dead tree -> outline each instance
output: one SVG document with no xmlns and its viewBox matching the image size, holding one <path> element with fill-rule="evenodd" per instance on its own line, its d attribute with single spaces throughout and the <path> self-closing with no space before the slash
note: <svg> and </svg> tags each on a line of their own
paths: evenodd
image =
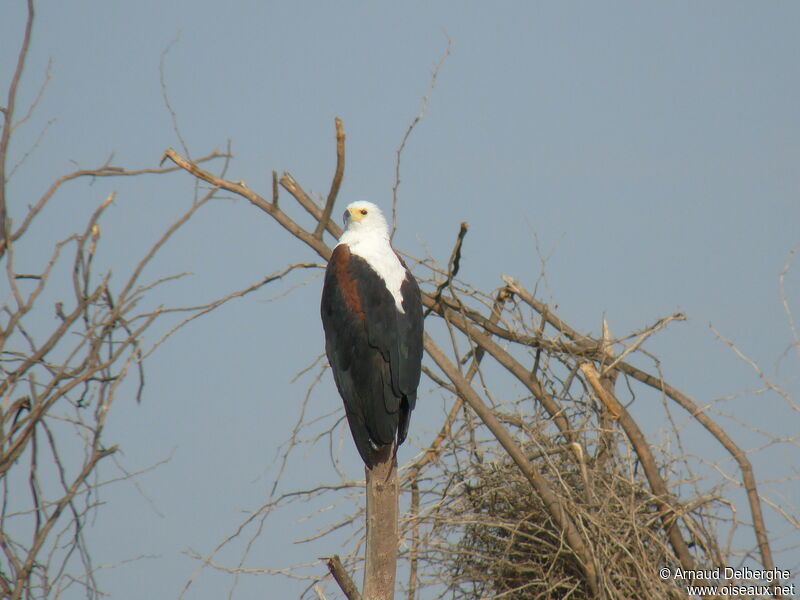
<svg viewBox="0 0 800 600">
<path fill-rule="evenodd" d="M 71 586 L 83 588 L 89 597 L 98 597 L 92 558 L 83 536 L 83 527 L 97 506 L 96 489 L 108 481 L 99 476 L 98 465 L 114 455 L 118 447 L 104 435 L 116 401 L 136 402 L 143 395 L 145 358 L 174 330 L 161 331 L 155 344 L 147 336 L 157 322 L 189 319 L 224 303 L 224 298 L 199 308 L 142 308 L 161 286 L 180 275 L 154 281 L 142 280 L 143 269 L 154 261 L 165 242 L 207 204 L 214 190 L 201 197 L 174 222 L 164 222 L 162 236 L 135 261 L 127 274 L 119 268 L 112 286 L 109 270 L 96 268 L 115 241 L 103 239 L 104 218 L 116 195 L 95 198 L 95 208 L 62 239 L 47 239 L 34 229 L 39 222 L 47 219 L 55 200 L 66 200 L 77 182 L 111 177 L 118 178 L 162 176 L 179 170 L 175 167 L 131 170 L 108 163 L 96 168 L 76 170 L 57 179 L 34 201 L 10 195 L 9 178 L 29 155 L 13 156 L 9 149 L 15 130 L 26 123 L 46 89 L 47 78 L 33 105 L 18 111 L 17 98 L 29 50 L 35 15 L 33 2 L 29 0 L 23 40 L 2 111 L 3 122 L 0 137 L 0 265 L 3 294 L 0 315 L 0 598 L 57 597 Z M 198 161 L 203 163 L 228 157 L 217 152 Z M 34 256 L 49 248 L 49 256 L 37 262 Z M 116 198 L 117 203 L 127 201 L 124 195 Z M 122 386 L 129 379 L 137 385 Z"/>
<path fill-rule="evenodd" d="M 432 382 L 455 398 L 448 418 L 426 452 L 403 470 L 399 486 L 411 496 L 411 513 L 401 519 L 401 535 L 409 548 L 400 555 L 409 562 L 408 596 L 413 600 L 421 585 L 420 570 L 424 566 L 454 591 L 473 584 L 473 594 L 518 597 L 586 598 L 673 597 L 676 584 L 654 579 L 655 567 L 664 564 L 687 569 L 725 564 L 730 555 L 709 526 L 725 498 L 680 498 L 672 489 L 669 458 L 645 436 L 616 387 L 619 380 L 643 394 L 648 389 L 685 411 L 728 451 L 739 467 L 741 485 L 746 491 L 755 544 L 763 569 L 773 569 L 774 564 L 753 469 L 747 455 L 705 411 L 657 373 L 646 372 L 629 361 L 651 335 L 684 316 L 678 313 L 623 338 L 612 338 L 606 328 L 600 339 L 579 333 L 515 279 L 504 277 L 504 284 L 494 295 L 483 294 L 458 279 L 460 256 L 467 229 L 463 223 L 447 267 L 438 269 L 430 260 L 418 261 L 418 269 L 429 269 L 428 291 L 422 295 L 428 319 L 440 318 L 450 333 L 453 347 L 449 354 L 430 336 L 425 337 L 425 351 L 439 372 L 425 369 Z M 274 219 L 285 230 L 328 260 L 331 250 L 322 238 L 325 231 L 336 239 L 342 231 L 330 218 L 335 193 L 322 205 L 313 200 L 289 173 L 273 174 L 273 191 L 268 200 L 242 183 L 224 180 L 169 148 L 164 156 L 199 180 L 244 198 Z M 475 381 L 486 369 L 489 358 L 493 369 L 512 377 L 527 394 L 507 407 L 486 405 L 485 384 Z M 279 202 L 280 186 L 311 216 L 305 226 L 288 216 Z M 338 557 L 327 564 L 348 597 L 357 597 Z M 262 506 L 250 519 L 276 509 L 282 499 Z M 339 166 L 343 159 L 341 124 L 337 121 Z M 359 486 L 358 482 L 328 486 L 330 492 Z M 518 508 L 500 513 L 493 509 L 497 503 Z M 296 495 L 323 493 L 325 486 Z M 524 562 L 534 552 L 544 560 Z M 487 429 L 494 443 L 479 438 Z M 342 175 L 337 168 L 332 191 Z M 633 549 L 629 536 L 641 539 Z M 444 540 L 462 536 L 456 545 Z"/>
</svg>

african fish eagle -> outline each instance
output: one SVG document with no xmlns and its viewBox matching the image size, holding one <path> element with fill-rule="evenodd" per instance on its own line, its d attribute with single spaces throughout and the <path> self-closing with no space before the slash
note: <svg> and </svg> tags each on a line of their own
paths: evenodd
<svg viewBox="0 0 800 600">
<path fill-rule="evenodd" d="M 348 205 L 344 214 L 345 230 L 333 251 L 326 270 L 321 303 L 321 313 L 326 340 L 326 352 L 357 449 L 368 468 L 373 467 L 375 451 L 395 442 L 399 445 L 406 439 L 411 411 L 415 406 L 423 349 L 423 314 L 418 284 L 390 243 L 387 223 L 380 209 L 370 202 L 360 201 Z"/>
</svg>

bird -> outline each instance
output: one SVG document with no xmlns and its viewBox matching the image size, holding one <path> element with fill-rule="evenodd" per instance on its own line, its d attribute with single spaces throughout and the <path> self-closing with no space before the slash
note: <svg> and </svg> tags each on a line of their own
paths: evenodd
<svg viewBox="0 0 800 600">
<path fill-rule="evenodd" d="M 333 250 L 326 269 L 321 302 L 321 314 L 325 338 L 326 353 L 356 447 L 367 468 L 373 469 L 379 451 L 393 443 L 394 453 L 407 436 L 411 413 L 416 403 L 423 351 L 423 316 L 420 289 L 417 282 L 398 253 L 391 246 L 387 222 L 379 207 L 371 202 L 357 201 L 348 205 L 344 213 L 345 230 Z"/>
</svg>

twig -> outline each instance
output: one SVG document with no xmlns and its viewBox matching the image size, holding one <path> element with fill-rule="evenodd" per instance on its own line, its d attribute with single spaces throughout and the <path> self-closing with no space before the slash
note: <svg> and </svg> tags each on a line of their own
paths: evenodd
<svg viewBox="0 0 800 600">
<path fill-rule="evenodd" d="M 179 33 L 167 46 L 161 53 L 159 64 L 159 69 L 160 83 L 163 100 L 168 111 L 173 126 L 173 130 L 186 156 L 190 156 L 189 149 L 181 132 L 177 118 L 177 114 L 169 99 L 168 89 L 166 81 L 165 68 L 165 64 L 167 56 L 172 49 L 180 40 Z"/>
<path fill-rule="evenodd" d="M 28 552 L 27 558 L 16 578 L 19 583 L 27 581 L 31 570 L 35 567 L 36 556 L 47 538 L 50 531 L 55 525 L 64 509 L 65 509 L 94 470 L 97 463 L 104 458 L 116 452 L 117 446 L 108 449 L 96 448 L 91 456 L 86 462 L 82 470 L 76 477 L 63 498 L 59 501 L 43 526 L 37 533 L 35 539 Z M 10 600 L 20 600 L 26 589 L 25 585 L 16 585 Z"/>
<path fill-rule="evenodd" d="M 790 347 L 794 346 L 799 358 L 800 358 L 800 336 L 794 320 L 793 313 L 788 300 L 785 287 L 785 279 L 790 269 L 795 255 L 800 248 L 800 243 L 791 249 L 788 257 L 779 275 L 779 286 L 782 305 L 788 321 L 790 330 L 792 334 L 793 342 Z"/>
<path fill-rule="evenodd" d="M 318 239 L 322 238 L 323 233 L 326 229 L 341 185 L 345 164 L 345 135 L 341 119 L 337 117 L 335 121 L 336 130 L 337 164 L 334 176 L 324 209 L 314 233 L 314 237 Z"/>
<path fill-rule="evenodd" d="M 780 388 L 766 376 L 756 362 L 744 354 L 736 345 L 733 341 L 725 337 L 711 324 L 710 328 L 716 337 L 730 348 L 739 359 L 749 365 L 756 375 L 764 384 L 766 388 L 783 398 L 790 407 L 796 412 L 800 412 L 800 407 L 793 400 L 790 394 Z"/>
<path fill-rule="evenodd" d="M 442 292 L 450 285 L 457 274 L 460 268 L 461 250 L 464 238 L 468 230 L 468 223 L 462 222 L 460 225 L 460 229 L 448 263 L 448 267 L 446 279 L 438 286 L 434 296 L 434 301 L 437 305 L 441 299 Z M 432 308 L 428 308 L 426 312 L 426 316 L 431 313 Z"/>
<path fill-rule="evenodd" d="M 291 194 L 298 202 L 314 219 L 319 220 L 322 218 L 322 211 L 319 207 L 303 189 L 290 173 L 285 172 L 279 180 L 279 184 Z M 329 219 L 326 227 L 329 233 L 337 239 L 341 236 L 342 230 L 334 221 Z"/>
<path fill-rule="evenodd" d="M 630 354 L 639 348 L 645 340 L 658 331 L 662 329 L 672 321 L 686 321 L 686 316 L 679 312 L 665 318 L 660 319 L 653 325 L 645 330 L 633 344 L 625 349 L 613 362 L 603 368 L 602 375 L 604 376 L 613 370 L 617 364 Z"/>
<path fill-rule="evenodd" d="M 428 89 L 424 97 L 420 111 L 409 125 L 396 152 L 395 179 L 392 189 L 392 225 L 390 239 L 393 239 L 397 225 L 397 213 L 398 191 L 401 182 L 400 171 L 402 153 L 416 125 L 420 122 L 427 112 L 432 94 L 434 90 L 439 73 L 445 61 L 450 54 L 452 43 L 449 37 L 447 37 L 447 45 L 445 51 L 439 60 L 434 69 Z"/>
<path fill-rule="evenodd" d="M 26 60 L 28 56 L 35 13 L 33 0 L 27 0 L 28 14 L 23 41 L 18 54 L 16 68 L 10 84 L 6 104 L 3 110 L 4 123 L 0 137 L 0 257 L 2 257 L 6 247 L 6 239 L 10 234 L 7 213 L 6 183 L 7 179 L 6 167 L 10 137 L 13 127 L 14 114 L 17 95 L 17 90 L 21 80 Z"/>
<path fill-rule="evenodd" d="M 304 229 L 295 222 L 276 205 L 265 200 L 259 195 L 240 183 L 236 183 L 220 178 L 201 168 L 197 164 L 186 159 L 172 149 L 167 149 L 163 155 L 194 176 L 220 188 L 241 196 L 274 218 L 281 226 L 311 247 L 327 260 L 331 251 L 323 242 Z"/>
<path fill-rule="evenodd" d="M 148 357 L 165 341 L 177 331 L 192 321 L 212 311 L 233 299 L 240 298 L 257 290 L 266 285 L 282 278 L 295 269 L 302 269 L 319 268 L 320 265 L 313 263 L 298 263 L 289 266 L 280 272 L 275 273 L 248 287 L 229 294 L 223 297 L 203 305 L 162 310 L 161 313 L 166 314 L 172 312 L 182 312 L 195 311 L 193 314 L 170 329 L 144 353 L 142 358 Z"/>
<path fill-rule="evenodd" d="M 106 164 L 98 168 L 79 170 L 61 177 L 51 184 L 35 205 L 29 208 L 28 212 L 20 225 L 9 237 L 12 242 L 20 238 L 28 228 L 33 220 L 44 208 L 63 184 L 76 179 L 87 177 L 93 178 L 108 177 L 134 177 L 146 174 L 160 175 L 178 171 L 182 168 L 177 166 L 165 168 L 151 168 L 130 170 Z M 216 152 L 194 161 L 195 164 L 201 164 L 219 158 L 223 158 L 227 156 Z M 5 240 L 0 239 L 0 257 L 5 249 Z"/>
</svg>

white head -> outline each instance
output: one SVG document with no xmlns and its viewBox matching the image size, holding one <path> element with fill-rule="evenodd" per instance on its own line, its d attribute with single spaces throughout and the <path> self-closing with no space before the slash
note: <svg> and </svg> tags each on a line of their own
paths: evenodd
<svg viewBox="0 0 800 600">
<path fill-rule="evenodd" d="M 357 201 L 348 205 L 344 214 L 345 231 L 340 238 L 339 244 L 346 244 L 351 253 L 364 259 L 383 280 L 395 300 L 398 312 L 403 313 L 401 287 L 406 275 L 406 269 L 390 246 L 388 225 L 380 209 L 375 204 L 364 201 Z"/>
<path fill-rule="evenodd" d="M 389 235 L 387 222 L 379 207 L 370 202 L 364 201 L 357 201 L 347 205 L 344 215 L 345 232 L 359 236 L 368 235 L 375 235 L 388 239 Z"/>
</svg>

